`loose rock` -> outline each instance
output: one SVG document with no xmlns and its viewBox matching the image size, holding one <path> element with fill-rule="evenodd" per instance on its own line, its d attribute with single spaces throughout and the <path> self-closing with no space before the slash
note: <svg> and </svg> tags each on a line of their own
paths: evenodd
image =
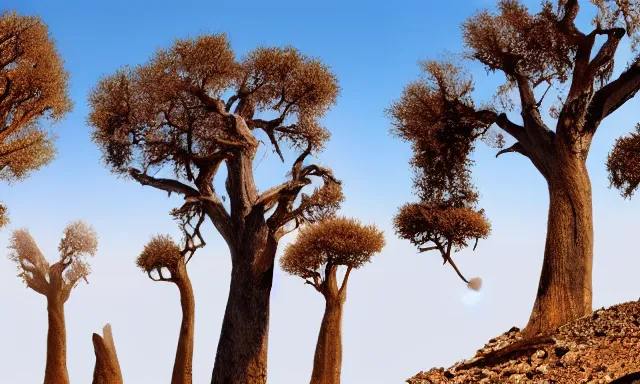
<svg viewBox="0 0 640 384">
<path fill-rule="evenodd" d="M 587 316 L 562 327 L 541 345 L 535 345 L 536 349 L 509 356 L 509 360 L 495 360 L 488 364 L 483 364 L 486 358 L 522 339 L 519 328 L 515 327 L 488 342 L 485 346 L 478 351 L 472 360 L 460 362 L 445 370 L 433 369 L 419 374 L 406 381 L 410 384 L 470 383 L 609 383 L 616 379 L 640 371 L 640 300 L 614 306 L 608 309 L 600 309 Z"/>
</svg>

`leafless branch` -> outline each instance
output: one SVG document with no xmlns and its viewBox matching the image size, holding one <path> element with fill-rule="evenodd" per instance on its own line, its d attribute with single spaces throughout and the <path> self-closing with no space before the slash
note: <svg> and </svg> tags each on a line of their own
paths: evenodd
<svg viewBox="0 0 640 384">
<path fill-rule="evenodd" d="M 496 158 L 505 153 L 514 152 L 519 153 L 526 157 L 528 157 L 526 150 L 519 141 L 515 143 L 511 147 L 501 150 L 496 154 Z"/>
<path fill-rule="evenodd" d="M 339 290 L 340 295 L 343 295 L 346 290 L 347 285 L 350 274 L 353 268 L 351 267 L 353 266 L 348 266 L 347 270 L 344 277 L 342 284 Z"/>
<path fill-rule="evenodd" d="M 134 168 L 129 168 L 129 175 L 141 184 L 147 186 L 149 186 L 166 191 L 170 195 L 172 192 L 184 195 L 186 197 L 195 197 L 200 196 L 200 193 L 194 188 L 180 182 L 172 179 L 154 178 L 143 173 L 139 170 Z"/>
<path fill-rule="evenodd" d="M 594 95 L 588 109 L 588 126 L 595 130 L 599 123 L 605 118 L 615 111 L 627 101 L 634 97 L 640 88 L 640 59 L 636 59 L 636 61 L 615 80 L 609 83 L 597 91 Z"/>
</svg>

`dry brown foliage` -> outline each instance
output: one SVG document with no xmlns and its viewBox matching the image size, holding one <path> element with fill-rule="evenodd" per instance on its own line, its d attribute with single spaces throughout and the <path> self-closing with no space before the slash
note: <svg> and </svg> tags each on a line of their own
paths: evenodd
<svg viewBox="0 0 640 384">
<path fill-rule="evenodd" d="M 106 161 L 116 172 L 127 172 L 135 157 L 144 168 L 171 162 L 178 176 L 191 179 L 188 168 L 194 167 L 198 161 L 225 154 L 245 145 L 247 138 L 232 125 L 226 114 L 237 101 L 236 113 L 244 119 L 249 129 L 264 129 L 279 152 L 278 139 L 286 139 L 292 146 L 304 149 L 309 142 L 314 150 L 320 150 L 330 134 L 317 121 L 336 100 L 338 88 L 335 76 L 317 60 L 303 55 L 294 48 L 256 48 L 240 61 L 236 61 L 225 34 L 200 36 L 194 39 L 179 40 L 169 49 L 160 49 L 148 63 L 134 68 L 125 68 L 101 80 L 90 96 L 92 111 L 88 119 L 96 129 L 92 135 L 104 152 Z M 257 112 L 273 111 L 279 114 L 278 121 L 270 124 L 254 117 Z M 234 93 L 224 104 L 220 98 L 225 91 Z M 286 119 L 294 119 L 290 125 L 281 125 Z"/>
<path fill-rule="evenodd" d="M 459 208 L 455 207 L 431 205 L 422 203 L 409 203 L 400 208 L 400 212 L 394 219 L 394 225 L 400 237 L 409 240 L 413 244 L 419 247 L 434 243 L 438 248 L 446 249 L 449 244 L 456 250 L 460 250 L 468 246 L 468 241 L 481 238 L 486 239 L 490 232 L 490 225 L 484 214 L 483 210 L 477 211 L 467 207 Z"/>
<path fill-rule="evenodd" d="M 473 202 L 465 201 L 459 199 L 448 202 L 432 203 L 425 202 L 405 204 L 394 218 L 394 225 L 396 232 L 401 238 L 409 240 L 413 244 L 422 252 L 433 250 L 439 251 L 444 260 L 444 264 L 449 263 L 455 270 L 461 279 L 468 284 L 469 289 L 479 290 L 482 282 L 478 277 L 468 280 L 462 275 L 451 257 L 452 250 L 456 252 L 468 246 L 468 241 L 475 239 L 477 245 L 478 238 L 486 239 L 490 233 L 490 225 L 482 210 L 476 211 L 473 207 Z M 456 202 L 459 206 L 453 206 L 452 201 Z"/>
<path fill-rule="evenodd" d="M 10 221 L 8 215 L 8 209 L 4 204 L 0 204 L 0 228 L 1 228 L 7 225 Z"/>
<path fill-rule="evenodd" d="M 167 268 L 176 266 L 182 259 L 181 250 L 169 235 L 157 235 L 152 237 L 150 241 L 144 246 L 144 249 L 136 261 L 137 266 L 147 273 L 160 268 L 166 267 Z"/>
<path fill-rule="evenodd" d="M 635 0 L 591 0 L 592 3 L 597 6 L 599 11 L 593 21 L 596 26 L 600 28 L 625 28 L 627 34 L 631 39 L 634 50 L 637 49 L 637 45 L 639 41 L 640 17 L 640 4 Z"/>
<path fill-rule="evenodd" d="M 340 265 L 355 269 L 359 268 L 369 261 L 373 255 L 380 252 L 385 245 L 383 233 L 374 225 L 362 225 L 358 220 L 341 217 L 331 217 L 301 228 L 295 241 L 287 246 L 280 261 L 282 269 L 286 272 L 307 279 L 313 278 L 323 266 L 330 264 L 336 266 Z"/>
<path fill-rule="evenodd" d="M 473 150 L 475 140 L 487 135 L 492 121 L 489 114 L 476 112 L 471 95 L 473 87 L 470 75 L 453 60 L 443 62 L 429 61 L 419 63 L 425 74 L 420 80 L 410 83 L 404 90 L 400 100 L 394 102 L 387 111 L 395 127 L 394 134 L 411 143 L 414 154 L 411 163 L 416 174 L 415 185 L 421 198 L 425 200 L 440 199 L 452 197 L 467 201 L 475 201 L 478 195 L 471 190 L 469 168 L 473 163 L 469 156 Z M 494 144 L 501 147 L 504 139 L 500 135 L 494 137 Z M 431 186 L 439 186 L 435 191 Z"/>
<path fill-rule="evenodd" d="M 48 28 L 38 16 L 21 16 L 14 12 L 5 11 L 0 14 L 0 178 L 10 183 L 24 179 L 33 171 L 49 163 L 54 157 L 53 137 L 39 126 L 40 119 L 60 120 L 71 108 L 71 102 L 68 95 L 68 73 L 64 71 L 63 62 L 55 47 L 55 42 L 49 35 Z M 9 221 L 3 216 L 0 225 Z"/>
<path fill-rule="evenodd" d="M 60 257 L 56 263 L 50 265 L 41 252 L 27 229 L 20 229 L 13 231 L 11 238 L 9 259 L 18 265 L 19 275 L 28 287 L 39 293 L 45 295 L 62 293 L 64 301 L 68 299 L 70 292 L 78 283 L 81 278 L 85 280 L 90 273 L 90 268 L 84 257 L 88 255 L 94 256 L 97 251 L 97 235 L 93 228 L 81 221 L 75 221 L 67 225 L 59 245 Z M 53 280 L 62 282 L 53 288 L 52 284 Z M 60 289 L 60 292 L 53 292 L 52 289 Z"/>
<path fill-rule="evenodd" d="M 609 155 L 606 164 L 611 185 L 620 190 L 622 194 L 625 198 L 631 198 L 634 193 L 640 184 L 640 123 L 636 127 L 636 132 L 624 137 L 617 139 L 613 149 Z"/>
<path fill-rule="evenodd" d="M 542 11 L 533 15 L 520 1 L 502 0 L 498 3 L 496 14 L 486 10 L 477 13 L 462 25 L 464 42 L 469 50 L 468 55 L 486 65 L 489 70 L 501 70 L 506 74 L 511 85 L 515 87 L 515 79 L 511 74 L 516 73 L 526 76 L 536 85 L 554 79 L 563 82 L 567 80 L 573 65 L 574 48 L 569 42 L 564 34 L 557 33 L 558 16 L 550 2 L 543 3 Z"/>
</svg>

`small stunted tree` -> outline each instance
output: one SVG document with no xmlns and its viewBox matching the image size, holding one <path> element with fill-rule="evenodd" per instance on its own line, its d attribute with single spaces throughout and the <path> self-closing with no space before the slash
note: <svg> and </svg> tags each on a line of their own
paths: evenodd
<svg viewBox="0 0 640 384">
<path fill-rule="evenodd" d="M 103 336 L 94 333 L 92 337 L 96 359 L 92 384 L 123 384 L 122 375 L 115 347 L 111 326 L 110 324 L 106 324 L 103 328 Z"/>
<path fill-rule="evenodd" d="M 616 79 L 611 80 L 614 64 L 613 59 L 619 44 L 625 35 L 630 37 L 633 49 L 639 47 L 640 5 L 635 1 L 590 0 L 597 10 L 592 31 L 583 32 L 576 25 L 576 19 L 586 1 L 572 0 L 544 1 L 538 13 L 532 13 L 519 0 L 499 0 L 496 12 L 480 11 L 462 25 L 467 58 L 481 63 L 490 71 L 503 73 L 507 82 L 498 89 L 496 107 L 477 108 L 472 98 L 473 82 L 470 75 L 454 60 L 428 61 L 422 64 L 426 76 L 408 85 L 400 98 L 389 110 L 398 135 L 411 143 L 418 158 L 421 150 L 447 160 L 441 163 L 454 172 L 468 171 L 470 164 L 469 157 L 477 140 L 482 139 L 499 147 L 503 144 L 502 135 L 488 129 L 494 124 L 515 139 L 516 143 L 496 154 L 517 153 L 531 161 L 547 183 L 550 201 L 543 266 L 535 303 L 528 323 L 524 331 L 525 337 L 553 330 L 592 311 L 593 224 L 591 186 L 586 164 L 592 140 L 601 123 L 640 90 L 640 57 L 636 57 Z M 544 109 L 542 102 L 547 90 L 556 84 L 558 102 L 547 109 L 555 121 L 555 129 L 550 128 L 541 120 Z M 521 121 L 513 121 L 506 115 L 519 104 Z M 509 97 L 516 93 L 516 102 Z"/>
<path fill-rule="evenodd" d="M 340 384 L 342 358 L 342 318 L 343 306 L 346 300 L 348 279 L 352 269 L 360 268 L 371 259 L 373 255 L 380 252 L 385 245 L 384 234 L 373 225 L 364 226 L 357 220 L 338 217 L 330 217 L 308 226 L 302 227 L 294 243 L 288 244 L 280 261 L 282 269 L 286 272 L 301 277 L 324 296 L 326 305 L 316 347 L 311 384 Z M 338 285 L 337 271 L 340 266 L 348 267 L 342 283 Z"/>
<path fill-rule="evenodd" d="M 0 14 L 0 178 L 10 183 L 24 179 L 33 171 L 47 164 L 53 159 L 54 151 L 52 137 L 38 125 L 43 118 L 58 122 L 71 108 L 71 102 L 68 95 L 68 74 L 64 71 L 63 62 L 55 47 L 55 42 L 49 35 L 48 28 L 38 16 L 21 16 L 14 12 L 5 11 Z M 0 209 L 0 225 L 7 224 L 6 209 L 3 205 Z"/>
<path fill-rule="evenodd" d="M 93 228 L 81 221 L 76 221 L 67 225 L 59 244 L 60 259 L 50 266 L 26 228 L 13 231 L 11 238 L 9 259 L 18 265 L 19 275 L 29 288 L 45 296 L 47 300 L 48 321 L 47 354 L 44 384 L 68 384 L 69 380 L 66 362 L 66 330 L 64 310 L 64 305 L 69 298 L 72 289 L 83 279 L 88 283 L 87 277 L 90 272 L 90 267 L 85 259 L 86 255 L 95 255 L 98 243 L 97 235 Z"/>
<path fill-rule="evenodd" d="M 179 288 L 182 311 L 182 320 L 172 377 L 171 384 L 192 384 L 192 369 L 194 342 L 195 302 L 193 290 L 187 271 L 187 265 L 196 250 L 203 247 L 205 243 L 200 233 L 200 227 L 205 218 L 204 214 L 196 212 L 193 206 L 188 206 L 181 210 L 175 210 L 172 214 L 181 220 L 181 225 L 184 235 L 184 245 L 182 249 L 167 235 L 154 236 L 145 247 L 136 261 L 137 265 L 154 281 L 161 281 L 174 283 Z M 199 215 L 198 221 L 191 232 L 187 229 L 195 215 Z"/>
<path fill-rule="evenodd" d="M 317 214 L 336 209 L 343 198 L 340 184 L 329 169 L 304 162 L 311 153 L 319 153 L 331 134 L 318 121 L 336 101 L 339 89 L 335 75 L 318 59 L 307 57 L 293 47 L 275 48 L 259 47 L 237 61 L 224 33 L 176 41 L 170 49 L 161 49 L 146 63 L 135 68 L 124 68 L 101 80 L 90 96 L 90 124 L 94 127 L 93 138 L 104 154 L 104 159 L 113 171 L 165 192 L 182 194 L 187 202 L 201 207 L 225 240 L 230 250 L 232 265 L 230 289 L 212 376 L 212 384 L 266 384 L 269 304 L 277 245 L 281 238 L 295 225 L 314 220 Z M 254 162 L 259 145 L 258 134 L 265 135 L 282 160 L 281 144 L 301 153 L 293 163 L 288 181 L 259 193 L 254 176 Z M 228 211 L 212 183 L 222 164 L 226 166 L 226 190 L 229 200 Z M 324 182 L 308 197 L 301 191 L 316 178 Z M 164 166 L 173 171 L 173 178 L 156 178 L 152 174 Z"/>
</svg>

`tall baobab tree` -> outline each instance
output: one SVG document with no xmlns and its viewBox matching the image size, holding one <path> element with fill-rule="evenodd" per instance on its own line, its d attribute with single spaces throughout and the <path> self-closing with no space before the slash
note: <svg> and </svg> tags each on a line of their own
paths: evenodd
<svg viewBox="0 0 640 384">
<path fill-rule="evenodd" d="M 123 384 L 122 375 L 115 347 L 111 326 L 110 324 L 106 324 L 103 328 L 103 336 L 94 333 L 92 337 L 96 359 L 92 384 Z"/>
<path fill-rule="evenodd" d="M 71 108 L 71 102 L 68 95 L 68 73 L 64 71 L 62 58 L 55 47 L 55 42 L 49 35 L 48 28 L 38 16 L 21 16 L 14 12 L 5 11 L 0 14 L 0 179 L 12 183 L 28 177 L 31 172 L 49 163 L 53 158 L 55 152 L 51 135 L 38 124 L 43 118 L 58 122 Z M 0 205 L 0 225 L 6 225 L 8 221 L 6 207 Z"/>
<path fill-rule="evenodd" d="M 337 208 L 342 198 L 340 183 L 328 168 L 304 162 L 310 154 L 320 152 L 331 134 L 318 121 L 336 101 L 339 90 L 336 77 L 317 59 L 307 57 L 293 47 L 279 48 L 258 47 L 237 61 L 224 33 L 179 40 L 170 48 L 160 50 L 146 63 L 135 68 L 124 68 L 101 80 L 91 93 L 89 122 L 94 127 L 93 138 L 103 152 L 105 161 L 112 170 L 153 188 L 182 195 L 187 203 L 201 206 L 230 248 L 232 267 L 230 289 L 212 376 L 212 384 L 262 384 L 266 383 L 269 301 L 277 245 L 283 235 L 302 222 L 315 220 L 317 214 Z M 259 144 L 257 133 L 264 134 L 284 162 L 281 144 L 301 152 L 292 165 L 288 180 L 260 193 L 255 183 L 253 164 Z M 223 162 L 226 167 L 226 191 L 230 201 L 228 211 L 212 183 Z M 166 167 L 173 171 L 173 178 L 153 177 L 151 171 Z M 324 181 L 310 196 L 301 192 L 315 178 Z"/>
<path fill-rule="evenodd" d="M 389 111 L 399 136 L 411 142 L 415 149 L 430 150 L 436 157 L 441 156 L 452 172 L 468 171 L 470 163 L 469 156 L 476 140 L 482 138 L 499 146 L 503 144 L 501 135 L 491 135 L 493 123 L 516 140 L 515 144 L 496 154 L 515 153 L 528 158 L 547 182 L 550 200 L 543 266 L 535 303 L 524 333 L 529 336 L 548 331 L 592 312 L 593 223 L 591 186 L 586 161 L 594 134 L 604 120 L 635 95 L 640 87 L 640 59 L 635 58 L 616 79 L 611 80 L 614 55 L 624 35 L 630 36 L 633 48 L 637 46 L 640 21 L 640 7 L 636 1 L 614 1 L 592 0 L 598 11 L 592 30 L 584 32 L 577 27 L 575 22 L 585 1 L 563 0 L 543 2 L 540 12 L 533 13 L 517 0 L 500 0 L 496 12 L 486 10 L 477 13 L 462 25 L 467 58 L 481 63 L 489 70 L 503 73 L 507 82 L 498 89 L 496 107 L 477 108 L 472 98 L 473 82 L 462 66 L 452 60 L 428 61 L 422 64 L 426 76 L 407 85 L 400 99 L 393 104 Z M 558 92 L 559 102 L 549 108 L 556 129 L 551 128 L 542 121 L 544 86 L 561 85 L 567 90 Z M 521 121 L 511 120 L 506 113 L 519 103 Z M 516 100 L 510 100 L 511 90 L 516 90 Z"/>
<path fill-rule="evenodd" d="M 34 240 L 26 229 L 15 230 L 12 234 L 11 238 L 9 259 L 18 265 L 19 275 L 29 288 L 45 296 L 47 300 L 48 324 L 46 366 L 44 384 L 68 384 L 69 380 L 66 362 L 66 331 L 64 305 L 69 298 L 72 289 L 76 287 L 81 279 L 88 282 L 87 277 L 90 272 L 90 267 L 85 259 L 86 255 L 96 255 L 98 241 L 96 232 L 92 228 L 80 220 L 69 224 L 64 230 L 58 249 L 60 253 L 60 257 L 58 261 L 50 265 L 38 248 Z"/>
<path fill-rule="evenodd" d="M 186 211 L 175 210 L 172 214 L 182 221 L 181 226 L 184 236 L 184 245 L 182 249 L 167 235 L 154 236 L 144 248 L 136 262 L 141 269 L 148 274 L 149 278 L 155 281 L 173 282 L 179 288 L 182 311 L 182 320 L 172 377 L 171 384 L 192 384 L 192 369 L 194 342 L 195 302 L 193 290 L 187 271 L 187 265 L 197 249 L 203 247 L 205 243 L 200 232 L 200 227 L 205 218 L 203 212 L 196 212 L 193 206 L 188 206 Z M 199 218 L 191 233 L 187 228 L 196 214 Z M 163 273 L 163 269 L 168 272 L 167 277 Z"/>
<path fill-rule="evenodd" d="M 340 384 L 342 359 L 342 314 L 347 295 L 347 284 L 351 270 L 360 268 L 369 261 L 373 255 L 380 252 L 385 245 L 383 234 L 375 225 L 364 226 L 357 220 L 338 217 L 330 217 L 301 229 L 294 243 L 288 244 L 280 261 L 284 271 L 302 278 L 325 297 L 325 310 L 316 347 L 311 384 Z M 342 283 L 338 284 L 337 270 L 341 265 L 347 268 Z"/>
</svg>

